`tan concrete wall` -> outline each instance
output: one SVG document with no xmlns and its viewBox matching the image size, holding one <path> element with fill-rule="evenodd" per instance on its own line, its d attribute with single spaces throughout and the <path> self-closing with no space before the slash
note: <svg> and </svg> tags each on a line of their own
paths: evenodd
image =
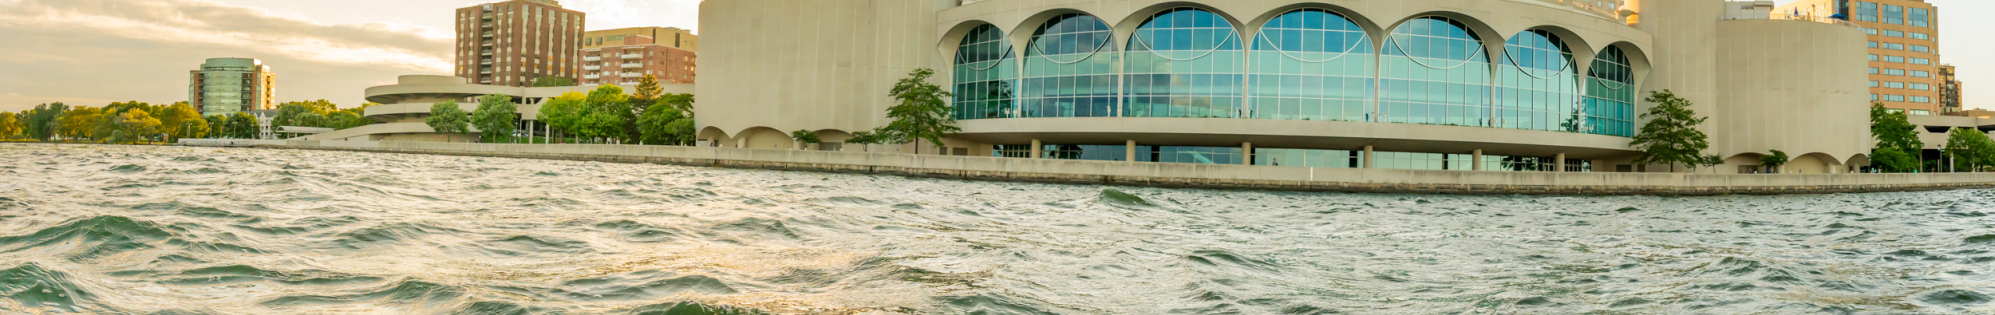
<svg viewBox="0 0 1995 315">
<path fill-rule="evenodd" d="M 1869 109 L 1864 32 L 1860 29 L 1842 25 L 1792 20 L 1732 20 L 1719 22 L 1717 36 L 1718 100 L 1710 113 L 1711 153 L 1727 156 L 1745 153 L 1763 153 L 1780 150 L 1794 156 L 1818 153 L 1833 156 L 1835 161 L 1819 161 L 1838 166 L 1855 156 L 1867 154 L 1871 147 L 1871 136 L 1867 127 Z"/>
<path fill-rule="evenodd" d="M 701 86 L 697 88 L 700 129 L 716 127 L 732 136 L 754 127 L 771 127 L 780 130 L 838 130 L 847 132 L 869 130 L 886 123 L 885 110 L 891 103 L 886 95 L 893 83 L 915 68 L 936 68 L 947 60 L 931 49 L 938 37 L 933 30 L 937 1 L 929 0 L 732 0 L 701 2 L 701 30 L 707 41 L 701 55 Z M 947 85 L 947 75 L 938 75 L 932 84 Z"/>
<path fill-rule="evenodd" d="M 431 142 L 253 141 L 246 143 L 184 139 L 182 145 L 252 145 L 275 148 L 340 150 L 641 163 L 652 163 L 793 170 L 847 172 L 978 180 L 1176 187 L 1396 193 L 1652 195 L 1801 194 L 1995 188 L 1995 173 L 1903 174 L 1733 175 L 1699 174 L 1499 172 L 1300 168 L 1294 167 L 1115 162 L 789 150 L 771 150 L 657 146 L 435 143 Z"/>
</svg>

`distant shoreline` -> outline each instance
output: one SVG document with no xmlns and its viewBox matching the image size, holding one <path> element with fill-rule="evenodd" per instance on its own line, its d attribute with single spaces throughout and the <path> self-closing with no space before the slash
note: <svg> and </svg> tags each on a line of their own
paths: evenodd
<svg viewBox="0 0 1995 315">
<path fill-rule="evenodd" d="M 1117 162 L 789 150 L 734 149 L 728 148 L 575 144 L 477 144 L 471 143 L 224 140 L 186 139 L 179 145 L 346 151 L 680 165 L 733 168 L 889 175 L 960 180 L 1186 188 L 1391 194 L 1657 196 L 1774 195 L 1930 191 L 1995 188 L 1995 173 L 1857 174 L 1760 175 L 1657 173 L 1573 173 L 1405 170 Z"/>
</svg>

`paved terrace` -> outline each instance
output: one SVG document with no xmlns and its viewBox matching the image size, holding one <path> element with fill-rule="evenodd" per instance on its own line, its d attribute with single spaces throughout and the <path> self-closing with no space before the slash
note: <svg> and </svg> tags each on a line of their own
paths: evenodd
<svg viewBox="0 0 1995 315">
<path fill-rule="evenodd" d="M 847 152 L 655 146 L 563 144 L 488 144 L 424 142 L 212 140 L 184 139 L 182 145 L 349 151 L 683 165 L 757 169 L 873 174 L 966 180 L 1219 189 L 1238 189 L 1375 193 L 1410 193 L 1514 195 L 1725 195 L 1810 194 L 1921 191 L 1995 188 L 1995 173 L 1751 175 L 1658 173 L 1577 173 L 1407 170 L 1116 162 Z"/>
</svg>

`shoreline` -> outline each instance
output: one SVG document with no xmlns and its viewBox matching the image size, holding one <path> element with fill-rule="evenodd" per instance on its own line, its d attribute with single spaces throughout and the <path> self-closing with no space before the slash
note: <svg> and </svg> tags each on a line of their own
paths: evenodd
<svg viewBox="0 0 1995 315">
<path fill-rule="evenodd" d="M 1182 188 L 1392 194 L 1632 196 L 1784 195 L 1928 191 L 1995 188 L 1995 173 L 1855 174 L 1759 175 L 1656 173 L 1575 173 L 1407 170 L 1117 162 L 819 151 L 582 144 L 480 144 L 466 143 L 185 139 L 180 146 L 232 147 L 415 154 L 559 160 L 886 175 L 959 180 Z"/>
</svg>

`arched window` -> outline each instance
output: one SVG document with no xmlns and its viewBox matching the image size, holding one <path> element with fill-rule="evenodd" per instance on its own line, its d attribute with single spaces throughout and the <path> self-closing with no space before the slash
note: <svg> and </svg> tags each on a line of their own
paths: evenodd
<svg viewBox="0 0 1995 315">
<path fill-rule="evenodd" d="M 1125 59 L 1126 80 L 1128 87 L 1123 114 L 1128 117 L 1163 117 L 1232 118 L 1240 116 L 1244 58 L 1239 34 L 1230 22 L 1215 13 L 1195 8 L 1177 8 L 1158 13 L 1145 20 L 1132 36 Z"/>
<path fill-rule="evenodd" d="M 1584 116 L 1586 127 L 1582 132 L 1593 134 L 1632 137 L 1635 133 L 1635 121 L 1636 115 L 1634 105 L 1637 90 L 1633 85 L 1633 69 L 1625 52 L 1617 46 L 1609 46 L 1596 56 L 1587 78 Z"/>
<path fill-rule="evenodd" d="M 1025 72 L 1022 80 L 1024 97 L 1020 98 L 1022 111 L 1020 117 L 1032 118 L 1045 117 L 1116 117 L 1115 103 L 1118 96 L 1116 75 L 1118 62 L 1113 45 L 1111 28 L 1096 17 L 1082 14 L 1065 14 L 1050 19 L 1036 30 L 1026 51 Z"/>
<path fill-rule="evenodd" d="M 1497 104 L 1493 125 L 1504 128 L 1534 130 L 1580 132 L 1585 124 L 1581 119 L 1580 80 L 1572 53 L 1562 39 L 1545 30 L 1532 30 L 1518 34 L 1507 41 L 1497 74 Z"/>
<path fill-rule="evenodd" d="M 1381 52 L 1379 122 L 1474 126 L 1488 126 L 1490 95 L 1490 77 L 1489 58 L 1479 37 L 1468 30 L 1465 24 L 1448 18 L 1430 16 L 1413 19 L 1396 28 L 1387 39 Z"/>
<path fill-rule="evenodd" d="M 960 120 L 1016 117 L 1015 97 L 1017 72 L 1012 48 L 1002 31 L 991 25 L 985 24 L 974 29 L 962 39 L 955 57 L 953 79 L 954 85 L 953 116 Z"/>
<path fill-rule="evenodd" d="M 1252 43 L 1249 81 L 1250 117 L 1262 119 L 1345 121 L 1370 121 L 1375 80 L 1373 70 L 1376 57 L 1366 32 L 1343 15 L 1319 9 L 1303 9 L 1289 12 L 1268 21 Z"/>
</svg>

